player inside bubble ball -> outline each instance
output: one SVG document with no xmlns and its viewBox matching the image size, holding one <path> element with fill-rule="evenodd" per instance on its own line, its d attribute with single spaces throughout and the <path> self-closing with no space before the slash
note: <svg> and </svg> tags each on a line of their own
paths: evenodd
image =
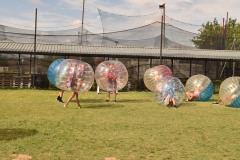
<svg viewBox="0 0 240 160">
<path fill-rule="evenodd" d="M 107 75 L 106 73 L 106 77 L 108 80 L 108 86 L 107 97 L 106 102 L 109 102 L 110 100 L 110 94 L 111 92 L 109 91 L 113 91 L 114 95 L 114 100 L 116 103 L 116 98 L 117 92 L 116 94 L 117 88 L 117 78 L 114 72 L 114 68 L 113 64 L 108 64 L 108 68 L 109 68 Z"/>
<path fill-rule="evenodd" d="M 169 106 L 177 107 L 176 104 L 175 100 L 175 96 L 174 92 L 172 88 L 171 88 L 167 89 L 167 90 L 162 92 L 163 96 L 163 100 L 164 106 L 171 107 Z"/>
<path fill-rule="evenodd" d="M 198 100 L 199 99 L 199 95 L 202 88 L 203 87 L 197 86 L 199 87 L 195 87 L 194 90 L 192 90 L 188 92 L 186 92 L 187 99 L 185 100 L 187 101 Z"/>
<path fill-rule="evenodd" d="M 76 95 L 76 101 L 79 108 L 81 108 L 80 101 L 79 100 L 79 96 L 77 95 L 79 95 L 77 91 L 76 91 L 72 91 L 72 92 L 68 99 L 64 105 L 65 108 L 68 108 L 68 104 Z M 78 79 L 77 81 L 76 75 L 74 75 L 71 82 L 68 83 L 68 86 L 69 84 L 71 88 L 75 88 L 77 90 L 79 89 L 79 86 L 77 85 Z"/>
<path fill-rule="evenodd" d="M 236 99 L 237 98 L 237 94 L 232 94 L 234 95 L 226 95 L 224 96 L 224 100 L 220 98 L 216 101 L 215 100 L 212 104 L 216 105 L 221 104 L 221 105 L 225 104 L 224 101 L 226 102 L 230 102 L 230 103 Z"/>
</svg>

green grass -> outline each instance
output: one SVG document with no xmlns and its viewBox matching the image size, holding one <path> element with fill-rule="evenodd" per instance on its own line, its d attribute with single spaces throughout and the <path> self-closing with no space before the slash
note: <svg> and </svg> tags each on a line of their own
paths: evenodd
<svg viewBox="0 0 240 160">
<path fill-rule="evenodd" d="M 212 105 L 211 101 L 218 99 L 216 94 L 210 102 L 184 102 L 178 109 L 161 107 L 153 100 L 153 94 L 149 92 L 120 92 L 118 95 L 118 102 L 105 102 L 106 94 L 101 94 L 97 95 L 96 92 L 80 93 L 80 97 L 82 109 L 78 109 L 75 100 L 69 103 L 69 108 L 65 109 L 62 104 L 58 103 L 55 99 L 59 91 L 45 90 L 0 90 L 0 160 L 8 160 L 11 154 L 24 154 L 31 155 L 34 160 L 103 160 L 107 157 L 115 157 L 119 160 L 131 160 L 190 159 L 239 159 L 240 155 L 240 109 L 227 107 L 222 105 Z M 70 92 L 65 93 L 63 100 L 66 100 Z"/>
</svg>

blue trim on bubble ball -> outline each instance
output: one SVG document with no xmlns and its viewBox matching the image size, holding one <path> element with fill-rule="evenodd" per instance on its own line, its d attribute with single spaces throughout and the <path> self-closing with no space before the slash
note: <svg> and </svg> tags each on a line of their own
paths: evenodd
<svg viewBox="0 0 240 160">
<path fill-rule="evenodd" d="M 240 108 L 240 96 L 239 96 L 236 98 L 228 105 L 229 107 Z"/>
<path fill-rule="evenodd" d="M 56 86 L 56 78 L 55 80 L 56 76 L 55 78 L 55 72 L 54 74 L 55 68 L 65 59 L 58 59 L 54 61 L 50 64 L 50 65 L 48 69 L 47 77 L 49 81 L 52 85 Z"/>
<path fill-rule="evenodd" d="M 201 101 L 205 101 L 209 100 L 213 93 L 214 89 L 214 85 L 211 81 L 210 83 L 201 93 L 200 91 L 199 98 L 198 100 Z"/>
</svg>

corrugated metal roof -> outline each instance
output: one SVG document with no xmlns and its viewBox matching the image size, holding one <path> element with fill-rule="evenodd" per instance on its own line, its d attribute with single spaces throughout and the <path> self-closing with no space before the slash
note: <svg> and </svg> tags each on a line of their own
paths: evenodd
<svg viewBox="0 0 240 160">
<path fill-rule="evenodd" d="M 90 56 L 102 56 L 129 57 L 150 58 L 148 57 L 155 58 L 159 58 L 160 54 L 160 48 L 145 48 L 123 47 L 114 47 L 92 46 L 69 45 L 55 44 L 36 44 L 36 55 L 56 55 L 54 54 L 63 55 L 67 55 Z M 192 49 L 162 49 L 162 55 L 164 59 L 164 57 L 171 58 L 181 58 L 192 59 L 190 58 L 199 59 L 218 59 L 227 60 L 231 59 L 236 60 L 240 60 L 240 51 L 220 50 L 214 50 Z M 7 42 L 0 42 L 0 53 L 20 53 L 18 54 L 34 53 L 34 44 L 19 43 Z"/>
</svg>

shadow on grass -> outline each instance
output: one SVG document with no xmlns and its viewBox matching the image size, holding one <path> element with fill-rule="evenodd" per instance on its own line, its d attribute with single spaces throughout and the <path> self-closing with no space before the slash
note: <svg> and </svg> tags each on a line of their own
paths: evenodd
<svg viewBox="0 0 240 160">
<path fill-rule="evenodd" d="M 194 102 L 184 102 L 182 103 L 181 103 L 179 107 L 187 107 L 196 106 L 198 104 Z"/>
<path fill-rule="evenodd" d="M 0 141 L 7 141 L 19 138 L 23 138 L 28 136 L 32 136 L 38 133 L 38 131 L 36 130 L 24 129 L 17 128 L 13 129 L 0 129 Z"/>
<path fill-rule="evenodd" d="M 107 104 L 92 105 L 83 105 L 85 106 L 81 109 L 109 109 L 122 108 L 125 106 L 117 103 L 111 102 L 107 103 L 109 104 L 105 103 Z"/>
<path fill-rule="evenodd" d="M 149 100 L 144 99 L 144 100 L 140 98 L 138 99 L 120 99 L 116 101 L 120 102 L 124 102 L 135 103 L 139 103 L 152 102 L 152 99 L 147 99 Z"/>
<path fill-rule="evenodd" d="M 213 98 L 207 101 L 211 102 L 215 102 L 219 100 L 218 98 Z"/>
<path fill-rule="evenodd" d="M 101 99 L 88 98 L 86 99 L 80 98 L 80 104 L 81 102 L 86 103 L 101 103 L 104 101 Z M 76 100 L 71 100 L 74 102 L 76 102 Z"/>
<path fill-rule="evenodd" d="M 130 103 L 139 103 L 150 102 L 153 100 L 149 100 L 135 99 L 117 99 L 117 102 L 125 103 L 123 102 Z M 92 99 L 80 99 L 80 104 L 81 102 L 85 103 L 89 103 L 93 104 L 94 103 L 99 103 L 97 104 L 102 103 L 106 102 L 105 101 L 105 99 L 96 99 L 90 98 Z M 73 101 L 72 99 L 72 102 L 76 102 L 75 98 Z"/>
</svg>

